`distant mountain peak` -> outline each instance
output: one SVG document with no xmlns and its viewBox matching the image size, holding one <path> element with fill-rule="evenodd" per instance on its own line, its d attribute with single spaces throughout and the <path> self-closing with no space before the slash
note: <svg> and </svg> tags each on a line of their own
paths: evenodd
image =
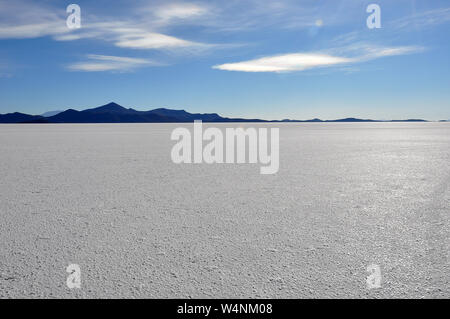
<svg viewBox="0 0 450 319">
<path fill-rule="evenodd" d="M 111 110 L 118 109 L 127 109 L 122 106 L 114 102 L 110 102 L 110 103 L 104 105 L 96 108 L 97 109 L 102 109 L 100 108 L 105 109 Z"/>
<path fill-rule="evenodd" d="M 110 103 L 104 105 L 103 107 L 112 107 L 119 108 L 123 108 L 122 106 L 114 102 L 110 102 Z"/>
<path fill-rule="evenodd" d="M 108 112 L 108 113 L 112 112 L 115 113 L 119 112 L 120 113 L 132 111 L 131 109 L 129 110 L 122 106 L 114 102 L 111 102 L 102 106 L 90 109 L 85 110 L 82 112 L 101 113 Z"/>
</svg>

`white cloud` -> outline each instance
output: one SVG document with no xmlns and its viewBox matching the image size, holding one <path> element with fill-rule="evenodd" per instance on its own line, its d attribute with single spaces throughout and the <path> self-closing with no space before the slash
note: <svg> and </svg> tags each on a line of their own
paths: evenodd
<svg viewBox="0 0 450 319">
<path fill-rule="evenodd" d="M 36 3 L 22 0 L 10 1 L 0 1 L 0 39 L 9 39 L 16 38 L 20 39 L 27 38 L 33 38 L 51 35 L 62 34 L 71 31 L 67 28 L 63 11 L 59 12 L 43 5 L 36 5 Z"/>
<path fill-rule="evenodd" d="M 159 19 L 160 23 L 168 23 L 174 20 L 184 20 L 189 19 L 196 18 L 205 14 L 209 11 L 205 6 L 201 6 L 197 4 L 187 3 L 173 3 L 171 4 L 162 6 L 155 9 L 151 7 L 151 10 L 158 19 Z"/>
<path fill-rule="evenodd" d="M 148 66 L 156 66 L 160 64 L 154 62 L 146 59 L 112 56 L 98 55 L 91 54 L 87 55 L 88 61 L 81 62 L 72 64 L 68 68 L 73 71 L 96 72 L 109 71 L 113 71 L 126 72 L 131 71 L 139 67 Z"/>
<path fill-rule="evenodd" d="M 158 33 L 149 33 L 138 31 L 130 32 L 124 35 L 121 35 L 115 45 L 119 47 L 138 49 L 158 49 L 169 48 L 186 47 L 198 45 L 197 43 Z"/>
<path fill-rule="evenodd" d="M 286 72 L 299 71 L 312 68 L 347 63 L 351 62 L 351 59 L 315 53 L 294 53 L 292 54 L 280 55 L 260 58 L 258 59 L 234 63 L 223 64 L 214 66 L 213 68 L 223 70 L 231 71 L 254 72 Z"/>
<path fill-rule="evenodd" d="M 311 53 L 295 53 L 264 57 L 252 60 L 233 63 L 229 63 L 213 66 L 214 69 L 230 71 L 253 72 L 273 72 L 277 73 L 288 72 L 301 71 L 309 69 L 356 63 L 389 56 L 402 55 L 420 52 L 424 48 L 411 46 L 399 47 L 375 47 L 367 45 L 361 46 L 362 45 L 345 48 L 334 49 L 334 51 L 348 51 L 352 56 L 344 56 L 332 55 L 321 52 Z M 355 55 L 356 50 L 359 54 Z"/>
</svg>

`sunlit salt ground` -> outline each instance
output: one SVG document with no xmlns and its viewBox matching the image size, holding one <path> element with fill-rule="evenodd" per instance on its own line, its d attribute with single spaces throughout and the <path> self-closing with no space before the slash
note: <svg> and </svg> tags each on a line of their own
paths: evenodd
<svg viewBox="0 0 450 319">
<path fill-rule="evenodd" d="M 401 123 L 311 124 L 272 124 L 280 129 L 280 169 L 277 175 L 259 175 L 259 164 L 221 165 L 175 165 L 170 159 L 172 124 L 50 125 L 0 125 L 0 297 L 164 297 L 200 298 L 219 297 L 305 298 L 314 297 L 425 297 L 450 297 L 449 235 L 450 171 L 450 123 Z M 81 266 L 81 289 L 70 290 L 66 285 L 66 267 L 73 263 Z M 368 289 L 366 280 L 370 263 L 380 266 L 382 278 L 380 289 Z"/>
</svg>

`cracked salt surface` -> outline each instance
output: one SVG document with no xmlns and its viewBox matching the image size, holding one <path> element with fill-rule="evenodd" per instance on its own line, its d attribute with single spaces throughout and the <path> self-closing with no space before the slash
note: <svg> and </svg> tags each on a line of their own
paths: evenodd
<svg viewBox="0 0 450 319">
<path fill-rule="evenodd" d="M 259 175 L 259 165 L 174 165 L 170 159 L 170 132 L 179 125 L 165 124 L 46 125 L 0 125 L 0 297 L 51 298 L 123 297 L 198 298 L 224 297 L 260 298 L 359 297 L 363 298 L 450 297 L 449 259 L 450 147 L 450 125 L 446 123 L 370 123 L 248 124 L 238 126 L 273 125 L 280 128 L 280 169 L 277 175 Z M 366 286 L 366 267 L 371 264 L 380 265 L 382 276 L 381 288 L 368 290 Z M 81 267 L 81 289 L 68 289 L 66 267 L 73 262 Z M 233 124 L 215 124 L 224 128 Z"/>
</svg>

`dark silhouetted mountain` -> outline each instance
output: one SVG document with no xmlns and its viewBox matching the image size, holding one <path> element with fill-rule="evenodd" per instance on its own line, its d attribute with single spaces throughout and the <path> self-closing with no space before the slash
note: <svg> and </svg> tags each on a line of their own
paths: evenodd
<svg viewBox="0 0 450 319">
<path fill-rule="evenodd" d="M 86 111 L 78 111 L 71 109 L 46 119 L 50 123 L 143 123 L 176 122 L 178 120 L 167 117 L 163 117 L 156 114 L 146 114 L 146 112 L 130 111 L 127 112 L 116 109 L 115 111 L 106 111 L 102 112 L 97 109 L 92 109 L 95 111 L 84 110 Z"/>
<path fill-rule="evenodd" d="M 110 113 L 115 114 L 136 114 L 141 112 L 131 109 L 127 109 L 113 102 L 104 105 L 96 108 L 88 109 L 81 111 L 85 113 L 98 114 Z"/>
<path fill-rule="evenodd" d="M 293 120 L 287 119 L 280 121 L 270 121 L 258 119 L 230 118 L 222 117 L 216 113 L 190 113 L 184 110 L 175 110 L 163 108 L 154 109 L 149 111 L 140 111 L 130 108 L 126 108 L 112 102 L 105 105 L 80 111 L 69 109 L 65 111 L 53 111 L 57 114 L 51 114 L 51 112 L 44 113 L 43 116 L 38 116 L 16 113 L 0 115 L 0 123 L 171 123 L 192 122 L 195 120 L 201 120 L 204 122 L 320 122 L 379 122 L 379 121 L 367 119 L 347 118 L 335 120 L 322 120 L 317 118 L 309 120 Z M 423 121 L 425 120 L 410 119 L 405 121 Z"/>
<path fill-rule="evenodd" d="M 0 123 L 20 123 L 31 122 L 36 121 L 42 118 L 41 116 L 30 115 L 17 112 L 13 113 L 5 114 L 4 115 L 0 114 Z"/>
<path fill-rule="evenodd" d="M 348 118 L 333 120 L 323 120 L 316 118 L 308 120 L 295 120 L 285 119 L 279 122 L 282 122 L 326 122 L 378 122 L 375 120 L 366 119 Z M 278 122 L 279 121 L 272 121 L 274 122 Z"/>
<path fill-rule="evenodd" d="M 47 123 L 161 123 L 184 122 L 192 122 L 195 120 L 201 120 L 205 122 L 219 122 L 242 121 L 252 121 L 244 119 L 232 119 L 224 118 L 215 113 L 209 114 L 195 114 L 189 113 L 184 110 L 175 110 L 160 108 L 148 111 L 138 111 L 131 108 L 127 109 L 113 102 L 96 108 L 92 108 L 81 111 L 70 109 L 53 116 L 46 118 Z M 261 120 L 252 120 L 255 121 L 263 121 Z"/>
<path fill-rule="evenodd" d="M 420 119 L 409 119 L 405 120 L 392 120 L 389 122 L 427 122 L 426 120 Z"/>
<path fill-rule="evenodd" d="M 378 122 L 375 120 L 365 119 L 349 118 L 343 118 L 345 119 L 330 120 L 325 121 L 327 122 Z"/>
<path fill-rule="evenodd" d="M 189 113 L 184 110 L 174 110 L 163 108 L 159 108 L 146 112 L 148 113 L 155 114 L 166 117 L 176 118 L 176 119 L 184 121 L 189 122 L 196 120 L 201 120 L 205 122 L 209 122 L 216 121 L 223 119 L 222 117 L 215 113 L 205 114 L 201 114 L 197 113 L 195 114 Z"/>
<path fill-rule="evenodd" d="M 320 119 L 316 118 L 309 120 L 306 121 L 309 122 L 324 122 Z"/>
</svg>

